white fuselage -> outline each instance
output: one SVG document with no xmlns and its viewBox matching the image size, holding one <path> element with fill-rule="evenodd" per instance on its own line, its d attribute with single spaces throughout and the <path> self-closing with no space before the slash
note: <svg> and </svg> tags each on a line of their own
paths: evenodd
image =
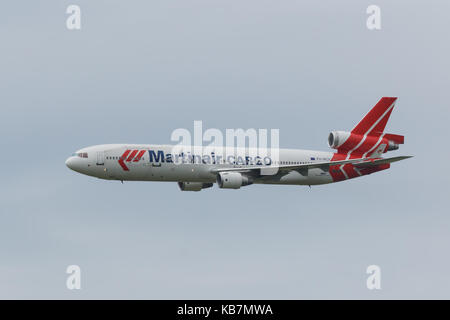
<svg viewBox="0 0 450 320">
<path fill-rule="evenodd" d="M 159 181 L 216 183 L 216 175 L 212 170 L 219 168 L 243 168 L 250 166 L 270 167 L 272 165 L 284 165 L 307 164 L 317 162 L 330 161 L 333 156 L 332 152 L 289 149 L 278 149 L 276 153 L 259 149 L 253 153 L 243 148 L 235 148 L 219 152 L 193 147 L 193 152 L 174 152 L 174 146 L 168 145 L 122 144 L 109 144 L 89 147 L 79 150 L 66 160 L 66 165 L 71 169 L 80 173 L 102 179 L 127 181 Z M 306 176 L 297 171 L 282 174 L 278 173 L 265 175 L 255 178 L 252 183 L 303 185 L 314 185 L 334 182 L 329 172 L 318 168 L 310 169 Z"/>
</svg>

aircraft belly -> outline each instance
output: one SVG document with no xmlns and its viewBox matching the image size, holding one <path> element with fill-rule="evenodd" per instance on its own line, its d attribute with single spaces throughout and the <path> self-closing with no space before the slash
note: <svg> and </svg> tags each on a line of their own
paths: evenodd
<svg viewBox="0 0 450 320">
<path fill-rule="evenodd" d="M 314 185 L 325 184 L 333 182 L 331 177 L 328 172 L 325 172 L 320 169 L 310 169 L 307 175 L 303 175 L 296 171 L 292 171 L 286 174 L 278 174 L 274 176 L 269 176 L 255 180 L 255 183 L 272 184 L 277 184 L 300 185 Z"/>
<path fill-rule="evenodd" d="M 166 163 L 159 165 L 154 165 L 146 163 L 148 164 L 137 166 L 130 166 L 129 171 L 125 171 L 118 169 L 115 174 L 111 175 L 110 179 L 114 179 L 127 181 L 171 181 L 178 182 L 176 181 L 197 182 L 215 182 L 215 175 L 210 174 L 208 166 L 193 164 L 180 164 Z"/>
</svg>

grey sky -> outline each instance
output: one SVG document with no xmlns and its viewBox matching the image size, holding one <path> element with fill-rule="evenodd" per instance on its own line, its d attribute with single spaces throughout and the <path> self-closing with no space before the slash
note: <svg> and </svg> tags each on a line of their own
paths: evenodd
<svg viewBox="0 0 450 320">
<path fill-rule="evenodd" d="M 282 1 L 253 0 L 239 1 L 144 1 L 4 1 L 0 6 L 0 71 L 2 173 L 0 223 L 0 298 L 262 298 L 266 299 L 333 298 L 449 298 L 450 243 L 448 203 L 448 146 L 450 47 L 448 40 L 450 3 L 443 1 Z M 319 187 L 266 186 L 254 185 L 237 191 L 212 188 L 198 193 L 180 192 L 175 183 L 110 182 L 79 175 L 65 167 L 64 161 L 75 149 L 100 143 L 169 143 L 172 129 L 193 127 L 193 120 L 203 120 L 204 128 L 279 128 L 281 147 L 328 150 L 327 137 L 330 130 L 349 130 L 383 96 L 399 96 L 386 132 L 406 135 L 406 144 L 391 155 L 415 155 L 413 159 L 393 164 L 390 170 L 350 181 Z M 372 263 L 382 267 L 382 291 L 369 291 L 365 286 L 365 268 Z M 68 31 L 65 26 L 67 5 L 79 4 L 82 11 L 82 31 Z M 72 263 L 82 268 L 82 291 L 67 291 L 65 268 Z M 366 7 L 372 3 L 381 6 L 382 30 L 370 32 L 366 27 Z"/>
</svg>

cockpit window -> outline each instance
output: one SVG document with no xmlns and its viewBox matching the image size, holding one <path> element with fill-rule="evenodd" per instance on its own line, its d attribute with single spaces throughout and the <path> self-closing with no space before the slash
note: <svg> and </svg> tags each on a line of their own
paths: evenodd
<svg viewBox="0 0 450 320">
<path fill-rule="evenodd" d="M 76 156 L 82 158 L 88 158 L 88 153 L 84 152 L 85 153 L 73 153 L 72 156 Z"/>
</svg>

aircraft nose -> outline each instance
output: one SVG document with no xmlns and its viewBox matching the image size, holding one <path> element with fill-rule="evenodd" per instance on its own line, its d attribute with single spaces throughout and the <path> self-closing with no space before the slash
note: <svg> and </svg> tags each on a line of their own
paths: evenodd
<svg viewBox="0 0 450 320">
<path fill-rule="evenodd" d="M 74 170 L 75 170 L 75 161 L 74 157 L 69 157 L 65 162 L 66 166 L 71 169 Z"/>
</svg>

